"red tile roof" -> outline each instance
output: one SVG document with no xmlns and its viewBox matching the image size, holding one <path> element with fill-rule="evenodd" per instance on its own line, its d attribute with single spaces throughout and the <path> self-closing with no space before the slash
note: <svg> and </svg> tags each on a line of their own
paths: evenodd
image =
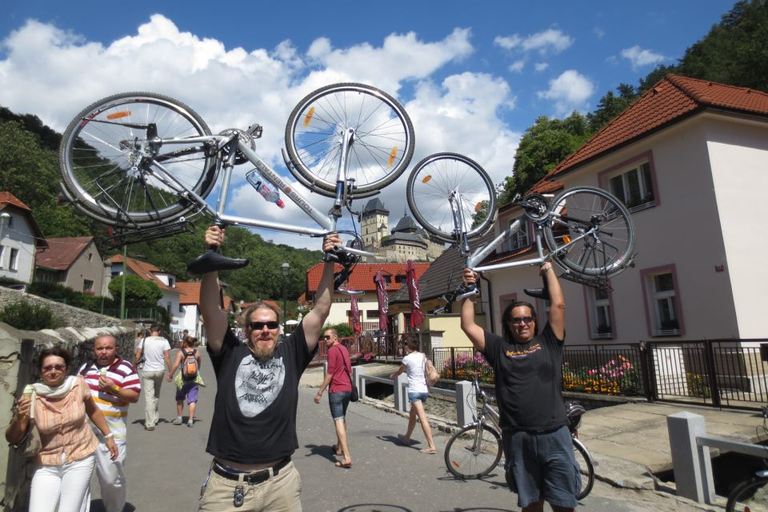
<svg viewBox="0 0 768 512">
<path fill-rule="evenodd" d="M 157 277 L 156 273 L 166 273 L 150 263 L 138 260 L 128 257 L 126 260 L 126 265 L 129 270 L 146 281 L 151 281 L 158 285 L 161 290 L 173 293 L 179 293 L 178 290 L 169 287 L 161 280 Z M 114 264 L 122 264 L 123 258 L 121 254 L 118 254 L 111 257 L 109 261 Z"/>
<path fill-rule="evenodd" d="M 375 291 L 376 287 L 374 281 L 377 271 L 381 270 L 384 275 L 395 276 L 406 276 L 406 263 L 381 263 L 361 264 L 356 266 L 350 276 L 349 283 L 349 288 L 354 290 L 365 291 Z M 314 294 L 317 289 L 322 273 L 324 263 L 319 263 L 307 271 L 307 289 L 310 294 Z M 417 279 L 429 268 L 430 263 L 414 263 Z M 393 278 L 387 287 L 387 291 L 395 291 L 401 288 L 402 284 L 396 282 Z M 335 270 L 338 271 L 343 267 L 336 265 Z"/>
<path fill-rule="evenodd" d="M 71 237 L 67 238 L 47 238 L 48 248 L 37 252 L 35 259 L 36 266 L 54 270 L 67 270 L 88 247 L 93 241 L 93 237 Z"/>
<path fill-rule="evenodd" d="M 585 163 L 630 143 L 703 110 L 711 110 L 754 115 L 764 117 L 768 116 L 768 94 L 755 90 L 670 74 L 657 83 L 628 108 L 597 133 L 579 149 L 565 159 L 549 173 L 546 179 L 550 180 L 554 177 L 568 172 Z"/>
<path fill-rule="evenodd" d="M 199 304 L 199 301 L 201 282 L 181 282 L 177 281 L 175 286 L 180 295 L 179 301 L 180 305 L 195 305 Z"/>
<path fill-rule="evenodd" d="M 23 210 L 30 211 L 32 210 L 29 207 L 9 192 L 5 191 L 0 192 L 0 211 L 8 204 L 15 206 Z"/>
</svg>

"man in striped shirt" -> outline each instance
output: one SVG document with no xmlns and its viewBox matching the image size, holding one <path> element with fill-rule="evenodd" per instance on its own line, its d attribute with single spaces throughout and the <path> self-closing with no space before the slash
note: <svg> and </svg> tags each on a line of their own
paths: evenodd
<svg viewBox="0 0 768 512">
<path fill-rule="evenodd" d="M 141 389 L 140 379 L 133 365 L 117 355 L 116 339 L 110 335 L 104 335 L 96 339 L 93 347 L 94 361 L 83 365 L 79 373 L 84 376 L 89 386 L 94 401 L 104 415 L 110 427 L 119 450 L 119 454 L 116 460 L 112 461 L 104 438 L 95 427 L 94 432 L 101 443 L 96 451 L 96 470 L 101 489 L 102 499 L 106 512 L 122 512 L 126 501 L 126 480 L 123 466 L 126 455 L 126 440 L 128 405 L 138 401 Z M 87 494 L 84 509 L 87 510 L 90 503 L 90 493 Z"/>
</svg>

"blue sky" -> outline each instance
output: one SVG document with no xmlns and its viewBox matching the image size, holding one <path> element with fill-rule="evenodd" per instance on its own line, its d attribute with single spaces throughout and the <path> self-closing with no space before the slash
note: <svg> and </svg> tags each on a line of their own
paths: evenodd
<svg viewBox="0 0 768 512">
<path fill-rule="evenodd" d="M 313 88 L 339 81 L 363 81 L 381 88 L 402 101 L 414 123 L 417 144 L 413 162 L 436 151 L 456 151 L 476 159 L 498 183 L 510 173 L 519 138 L 538 116 L 563 117 L 573 111 L 592 112 L 603 95 L 623 83 L 634 85 L 658 64 L 673 64 L 734 6 L 731 0 L 572 1 L 392 0 L 385 2 L 337 0 L 252 1 L 240 2 L 70 0 L 3 2 L 0 20 L 0 104 L 18 113 L 32 113 L 60 132 L 83 107 L 109 94 L 131 90 L 146 90 L 175 96 L 199 112 L 215 131 L 260 122 L 266 130 L 256 150 L 280 172 L 286 172 L 279 157 L 285 121 L 294 105 Z M 392 214 L 392 227 L 404 210 L 404 176 L 380 195 Z M 236 180 L 230 211 L 248 215 L 256 194 L 242 180 Z M 285 210 L 265 209 L 261 214 L 301 220 L 302 212 L 291 206 Z M 317 242 L 266 232 L 266 239 L 315 247 Z"/>
</svg>

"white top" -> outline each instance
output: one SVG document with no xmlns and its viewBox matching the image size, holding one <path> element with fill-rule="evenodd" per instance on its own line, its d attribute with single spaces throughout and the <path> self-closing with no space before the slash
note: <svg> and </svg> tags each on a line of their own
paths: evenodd
<svg viewBox="0 0 768 512">
<path fill-rule="evenodd" d="M 429 391 L 424 372 L 425 356 L 422 352 L 414 351 L 403 358 L 402 362 L 407 367 L 406 371 L 408 379 L 408 391 L 412 393 L 428 393 Z"/>
<path fill-rule="evenodd" d="M 165 369 L 164 359 L 163 355 L 165 351 L 170 351 L 171 349 L 169 342 L 164 337 L 156 336 L 148 336 L 144 342 L 144 350 L 143 354 L 145 359 L 143 370 L 144 372 L 161 371 Z"/>
</svg>

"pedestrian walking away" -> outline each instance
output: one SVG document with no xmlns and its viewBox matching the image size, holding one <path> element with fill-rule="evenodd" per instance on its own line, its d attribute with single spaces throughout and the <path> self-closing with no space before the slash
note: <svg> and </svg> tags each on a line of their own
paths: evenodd
<svg viewBox="0 0 768 512">
<path fill-rule="evenodd" d="M 525 512 L 540 512 L 546 500 L 556 512 L 573 511 L 577 505 L 581 476 L 573 453 L 571 437 L 562 397 L 562 368 L 565 318 L 565 302 L 560 284 L 550 262 L 546 262 L 539 268 L 550 300 L 549 319 L 540 333 L 534 305 L 524 302 L 513 302 L 502 313 L 502 336 L 486 331 L 474 322 L 475 310 L 473 302 L 466 297 L 461 304 L 461 327 L 476 349 L 483 355 L 495 372 L 495 389 L 499 405 L 507 481 L 518 497 L 517 505 Z M 476 285 L 476 275 L 469 269 L 465 269 L 463 275 L 464 285 Z"/>
<path fill-rule="evenodd" d="M 33 459 L 35 463 L 30 492 L 29 512 L 80 512 L 89 486 L 95 461 L 94 453 L 100 444 L 86 420 L 86 416 L 90 418 L 106 441 L 111 460 L 118 457 L 118 449 L 112 432 L 101 410 L 95 405 L 87 384 L 82 376 L 68 376 L 71 360 L 71 354 L 63 347 L 56 346 L 42 351 L 39 358 L 37 369 L 42 382 L 36 383 L 16 403 L 12 420 L 5 433 L 7 441 L 12 444 L 20 443 L 28 433 L 32 420 L 39 434 L 42 447 Z"/>
<path fill-rule="evenodd" d="M 430 425 L 427 419 L 424 407 L 428 397 L 429 390 L 426 380 L 426 355 L 419 351 L 419 340 L 411 335 L 406 340 L 405 348 L 406 354 L 398 370 L 389 375 L 392 380 L 405 371 L 408 378 L 408 396 L 410 407 L 408 425 L 405 435 L 399 434 L 398 439 L 409 447 L 411 443 L 411 438 L 417 419 L 421 426 L 428 445 L 419 451 L 426 454 L 435 454 L 436 450 Z"/>
<path fill-rule="evenodd" d="M 330 311 L 333 286 L 333 261 L 326 261 L 314 301 L 314 308 L 305 315 L 295 331 L 278 344 L 281 311 L 263 301 L 252 305 L 243 313 L 246 343 L 242 343 L 235 335 L 228 322 L 227 315 L 220 307 L 220 288 L 215 271 L 202 274 L 200 305 L 206 330 L 207 346 L 218 385 L 207 449 L 214 459 L 203 487 L 199 511 L 255 511 L 288 512 L 301 511 L 301 479 L 291 460 L 291 456 L 298 447 L 296 420 L 299 380 L 315 353 L 322 327 Z M 224 229 L 212 227 L 205 232 L 206 246 L 220 247 L 224 240 Z M 325 236 L 322 251 L 328 255 L 342 246 L 336 233 Z"/>
<path fill-rule="evenodd" d="M 177 417 L 171 422 L 175 425 L 181 425 L 183 421 L 183 408 L 185 399 L 188 404 L 189 414 L 187 422 L 187 427 L 193 427 L 200 386 L 204 384 L 200 373 L 201 359 L 199 352 L 195 349 L 198 339 L 188 336 L 182 339 L 181 349 L 177 354 L 171 370 L 167 377 L 168 383 L 174 378 L 177 391 L 175 397 L 177 408 Z"/>
<path fill-rule="evenodd" d="M 335 455 L 343 457 L 341 461 L 336 462 L 336 467 L 343 468 L 350 468 L 352 464 L 347 437 L 346 413 L 352 394 L 351 369 L 351 362 L 347 348 L 341 343 L 336 329 L 327 329 L 322 338 L 328 345 L 327 358 L 328 364 L 327 373 L 314 399 L 315 403 L 319 404 L 325 389 L 329 388 L 328 398 L 330 410 L 337 438 L 332 448 Z"/>
<path fill-rule="evenodd" d="M 162 328 L 157 324 L 150 326 L 150 335 L 143 340 L 134 357 L 135 363 L 143 359 L 143 365 L 141 369 L 141 385 L 143 390 L 145 405 L 145 423 L 144 427 L 146 431 L 153 431 L 159 419 L 159 398 L 162 384 L 166 369 L 171 374 L 170 352 L 171 348 L 168 340 L 162 336 Z"/>
</svg>

